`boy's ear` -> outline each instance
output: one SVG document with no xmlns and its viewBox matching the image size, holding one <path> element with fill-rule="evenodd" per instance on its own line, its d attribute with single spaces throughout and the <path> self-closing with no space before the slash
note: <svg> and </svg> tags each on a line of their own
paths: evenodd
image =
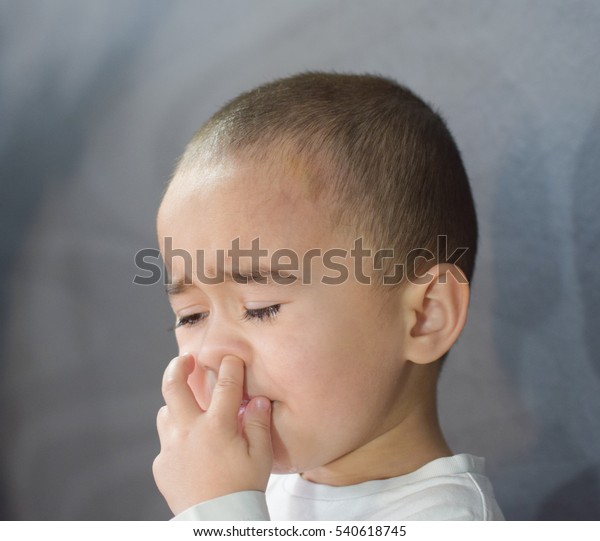
<svg viewBox="0 0 600 541">
<path fill-rule="evenodd" d="M 470 287 L 465 275 L 455 266 L 450 264 L 440 264 L 427 270 L 427 280 L 421 279 L 409 282 L 405 291 L 405 303 L 407 322 L 407 333 L 405 345 L 406 359 L 418 364 L 425 364 L 435 361 L 444 355 L 456 341 L 465 324 L 469 300 Z"/>
</svg>

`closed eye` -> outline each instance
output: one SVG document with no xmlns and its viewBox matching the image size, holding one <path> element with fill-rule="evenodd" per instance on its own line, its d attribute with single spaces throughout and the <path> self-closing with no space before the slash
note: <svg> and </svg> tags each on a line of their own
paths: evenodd
<svg viewBox="0 0 600 541">
<path fill-rule="evenodd" d="M 267 319 L 274 319 L 279 312 L 282 304 L 275 304 L 267 307 L 256 309 L 246 309 L 243 319 L 246 320 L 256 319 L 261 321 Z"/>
<path fill-rule="evenodd" d="M 180 327 L 190 327 L 198 323 L 203 320 L 208 316 L 208 312 L 204 312 L 200 313 L 197 313 L 182 317 L 177 319 L 175 326 L 171 328 L 174 330 Z"/>
<path fill-rule="evenodd" d="M 252 320 L 264 321 L 274 319 L 279 312 L 282 304 L 277 304 L 256 309 L 246 309 L 242 319 L 247 321 Z M 202 312 L 193 314 L 179 318 L 172 330 L 174 330 L 180 327 L 191 327 L 201 322 L 208 317 L 208 312 Z"/>
</svg>

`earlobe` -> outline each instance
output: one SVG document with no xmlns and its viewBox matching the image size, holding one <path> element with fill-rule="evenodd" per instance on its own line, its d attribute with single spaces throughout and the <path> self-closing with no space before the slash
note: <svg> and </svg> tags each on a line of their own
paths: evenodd
<svg viewBox="0 0 600 541">
<path fill-rule="evenodd" d="M 435 361 L 443 356 L 455 342 L 460 334 L 465 324 L 469 298 L 469 285 L 466 280 L 459 279 L 462 273 L 456 273 L 456 268 L 449 264 L 433 266 L 427 273 L 433 278 L 427 283 L 409 284 L 407 294 L 410 326 L 406 344 L 407 358 L 416 364 L 425 364 Z"/>
</svg>

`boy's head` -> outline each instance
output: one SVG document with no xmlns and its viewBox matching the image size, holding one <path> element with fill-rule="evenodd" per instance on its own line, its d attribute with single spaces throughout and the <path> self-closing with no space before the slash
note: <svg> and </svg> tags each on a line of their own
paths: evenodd
<svg viewBox="0 0 600 541">
<path fill-rule="evenodd" d="M 463 328 L 468 300 L 468 281 L 451 265 L 455 263 L 470 280 L 475 258 L 477 230 L 472 196 L 459 153 L 442 119 L 414 94 L 390 80 L 371 76 L 308 73 L 268 83 L 229 102 L 204 125 L 189 143 L 162 201 L 158 219 L 159 244 L 171 279 L 170 299 L 178 320 L 176 334 L 180 350 L 194 352 L 199 364 L 189 381 L 202 407 L 208 404 L 220 362 L 225 355 L 239 356 L 246 364 L 245 396 L 265 395 L 273 401 L 273 437 L 276 471 L 307 471 L 351 457 L 403 426 L 417 439 L 427 440 L 426 416 L 435 416 L 435 384 L 439 362 Z"/>
<path fill-rule="evenodd" d="M 471 191 L 459 152 L 442 118 L 411 91 L 391 80 L 376 76 L 309 72 L 271 82 L 239 96 L 224 106 L 193 136 L 176 171 L 197 171 L 204 163 L 234 157 L 252 163 L 277 164 L 292 172 L 301 172 L 302 187 L 308 198 L 326 205 L 331 227 L 341 226 L 352 230 L 374 248 L 394 249 L 394 258 L 383 257 L 377 285 L 382 283 L 382 275 L 394 276 L 394 264 L 405 263 L 412 250 L 427 250 L 437 256 L 438 236 L 446 236 L 449 255 L 459 248 L 467 248 L 457 263 L 470 282 L 473 273 L 477 240 L 477 224 Z M 436 262 L 421 257 L 415 270 L 419 273 Z"/>
</svg>

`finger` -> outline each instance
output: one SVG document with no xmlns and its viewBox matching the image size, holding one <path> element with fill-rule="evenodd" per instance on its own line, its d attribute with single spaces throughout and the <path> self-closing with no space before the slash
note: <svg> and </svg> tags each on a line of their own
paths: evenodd
<svg viewBox="0 0 600 541">
<path fill-rule="evenodd" d="M 186 424 L 192 422 L 202 411 L 196 400 L 192 391 L 187 382 L 187 378 L 193 369 L 195 363 L 192 355 L 183 355 L 173 359 L 169 364 L 163 376 L 162 389 L 162 393 L 169 411 L 170 417 L 177 424 Z"/>
<path fill-rule="evenodd" d="M 237 431 L 237 416 L 243 396 L 244 363 L 239 358 L 232 356 L 226 356 L 222 361 L 219 370 L 217 381 L 212 396 L 210 405 L 208 411 L 217 418 L 219 425 Z"/>
<path fill-rule="evenodd" d="M 251 400 L 246 409 L 244 417 L 244 430 L 249 446 L 249 453 L 251 457 L 263 457 L 270 471 L 272 456 L 271 434 L 270 432 L 271 424 L 271 404 L 270 400 L 264 397 L 256 397 Z"/>
<path fill-rule="evenodd" d="M 210 403 L 210 399 L 216 378 L 216 374 L 212 371 L 207 370 L 205 367 L 196 362 L 194 369 L 188 377 L 187 381 L 190 388 L 191 388 L 196 400 L 203 411 L 207 410 Z"/>
</svg>

